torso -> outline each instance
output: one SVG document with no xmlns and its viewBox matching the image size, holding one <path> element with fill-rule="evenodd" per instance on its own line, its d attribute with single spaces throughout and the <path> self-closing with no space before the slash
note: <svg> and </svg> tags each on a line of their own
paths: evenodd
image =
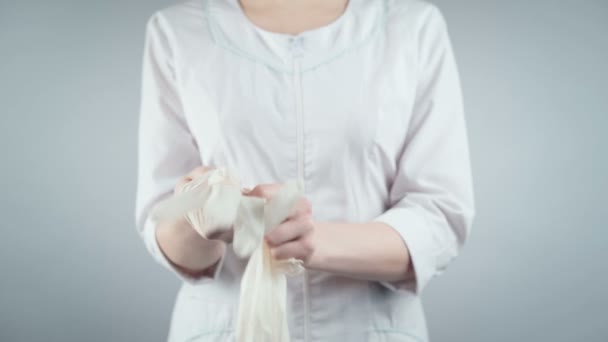
<svg viewBox="0 0 608 342">
<path fill-rule="evenodd" d="M 343 16 L 337 8 L 320 29 L 305 30 L 311 25 L 318 27 L 320 22 L 275 27 L 263 24 L 265 16 L 247 13 L 260 27 L 247 20 L 237 0 L 196 0 L 160 11 L 174 50 L 177 82 L 187 124 L 199 149 L 202 164 L 209 166 L 228 166 L 241 176 L 244 187 L 299 178 L 304 179 L 306 196 L 311 200 L 316 219 L 327 221 L 367 222 L 387 209 L 389 181 L 397 171 L 396 159 L 403 147 L 416 88 L 417 47 L 416 34 L 421 20 L 428 14 L 430 5 L 415 1 L 352 0 Z M 330 341 L 370 342 L 389 341 L 426 341 L 427 333 L 419 297 L 412 292 L 393 292 L 379 283 L 357 280 L 321 272 L 310 272 L 304 277 L 290 278 L 288 282 L 289 326 L 293 342 Z M 195 286 L 184 285 L 175 306 L 170 337 L 170 341 L 232 341 L 238 297 L 238 284 L 245 264 L 229 251 L 226 255 L 218 278 Z"/>
</svg>

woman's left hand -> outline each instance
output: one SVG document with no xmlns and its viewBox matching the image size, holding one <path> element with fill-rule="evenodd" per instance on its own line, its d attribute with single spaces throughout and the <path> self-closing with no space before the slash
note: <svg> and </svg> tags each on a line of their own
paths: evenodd
<svg viewBox="0 0 608 342">
<path fill-rule="evenodd" d="M 306 265 L 315 251 L 315 245 L 314 236 L 315 226 L 312 219 L 312 209 L 311 204 L 306 198 L 302 198 L 296 204 L 288 218 L 275 228 L 265 235 L 265 239 L 271 248 L 271 253 L 275 259 L 282 260 L 292 258 L 301 259 Z M 275 195 L 280 188 L 282 184 L 261 184 L 249 191 L 245 191 L 245 195 L 265 198 L 270 199 Z"/>
</svg>

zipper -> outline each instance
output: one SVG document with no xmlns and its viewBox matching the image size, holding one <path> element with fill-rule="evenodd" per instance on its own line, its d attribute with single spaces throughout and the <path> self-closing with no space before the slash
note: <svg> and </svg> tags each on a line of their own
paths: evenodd
<svg viewBox="0 0 608 342">
<path fill-rule="evenodd" d="M 304 142 L 303 111 L 301 80 L 301 71 L 300 60 L 296 58 L 294 61 L 294 65 L 293 69 L 294 73 L 294 81 L 295 101 L 296 117 L 297 159 L 297 175 L 298 179 L 304 180 Z"/>
<path fill-rule="evenodd" d="M 299 58 L 294 58 L 293 63 L 295 100 L 296 122 L 296 128 L 297 168 L 297 176 L 299 180 L 302 180 L 303 187 L 305 187 L 304 176 L 304 135 L 302 90 L 301 77 L 301 66 Z M 309 342 L 309 337 L 310 326 L 309 317 L 310 313 L 309 290 L 309 284 L 307 271 L 304 269 L 303 278 L 303 293 L 304 315 L 304 342 Z"/>
<path fill-rule="evenodd" d="M 309 340 L 309 329 L 310 331 L 309 315 L 310 311 L 309 298 L 308 275 L 307 270 L 304 270 L 303 277 L 303 287 L 304 315 L 304 342 L 308 342 Z"/>
</svg>

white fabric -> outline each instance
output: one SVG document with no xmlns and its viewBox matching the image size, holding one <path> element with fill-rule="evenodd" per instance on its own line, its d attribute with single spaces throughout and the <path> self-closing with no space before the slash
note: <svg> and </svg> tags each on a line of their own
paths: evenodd
<svg viewBox="0 0 608 342">
<path fill-rule="evenodd" d="M 243 186 L 250 188 L 261 183 L 282 183 L 289 179 L 303 179 L 305 197 L 311 202 L 315 221 L 352 222 L 382 221 L 394 228 L 410 250 L 416 279 L 399 282 L 370 282 L 312 270 L 287 279 L 287 306 L 291 339 L 295 341 L 426 341 L 427 335 L 420 295 L 431 279 L 441 273 L 458 254 L 469 233 L 474 207 L 466 129 L 458 73 L 445 21 L 435 6 L 425 2 L 406 0 L 351 0 L 344 15 L 329 25 L 292 37 L 259 29 L 243 15 L 237 0 L 196 0 L 161 9 L 148 22 L 143 65 L 142 96 L 139 138 L 139 165 L 136 222 L 145 244 L 155 259 L 184 281 L 174 308 L 169 341 L 234 341 L 240 282 L 245 266 L 230 248 L 212 277 L 193 280 L 173 269 L 161 253 L 154 238 L 155 226 L 149 216 L 151 207 L 170 195 L 177 180 L 196 166 L 227 167 L 239 175 Z"/>
<path fill-rule="evenodd" d="M 208 171 L 186 184 L 172 197 L 156 205 L 151 215 L 155 222 L 174 219 L 184 215 L 193 228 L 202 236 L 206 238 L 218 232 L 234 229 L 233 248 L 237 256 L 249 259 L 241 283 L 239 310 L 236 328 L 236 341 L 241 342 L 272 341 L 281 342 L 290 342 L 286 311 L 286 283 L 285 274 L 294 275 L 300 273 L 303 269 L 302 262 L 294 259 L 277 261 L 272 257 L 269 246 L 263 241 L 263 235 L 276 227 L 287 218 L 297 201 L 301 196 L 301 184 L 295 181 L 287 182 L 270 201 L 259 198 L 242 195 L 238 179 L 225 168 L 220 168 Z"/>
</svg>

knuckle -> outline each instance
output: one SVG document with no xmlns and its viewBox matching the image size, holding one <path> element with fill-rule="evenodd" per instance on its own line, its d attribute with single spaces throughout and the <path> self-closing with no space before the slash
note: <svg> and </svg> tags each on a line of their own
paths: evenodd
<svg viewBox="0 0 608 342">
<path fill-rule="evenodd" d="M 259 189 L 260 194 L 264 196 L 268 195 L 269 191 L 268 186 L 264 185 L 261 185 Z"/>
<path fill-rule="evenodd" d="M 254 187 L 251 192 L 247 193 L 250 195 L 261 197 L 268 199 L 271 197 L 272 191 L 272 185 L 268 184 L 259 184 Z"/>
<path fill-rule="evenodd" d="M 255 189 L 261 193 L 263 193 L 267 191 L 267 185 L 263 184 L 259 184 L 255 186 Z"/>
<path fill-rule="evenodd" d="M 202 173 L 206 172 L 212 168 L 205 166 L 200 166 L 196 168 L 195 167 L 194 171 Z"/>
<path fill-rule="evenodd" d="M 271 245 L 276 245 L 276 242 L 277 240 L 275 236 L 276 235 L 275 233 L 277 232 L 273 231 L 272 233 L 267 234 L 265 238 L 267 242 Z"/>
<path fill-rule="evenodd" d="M 301 246 L 303 249 L 306 255 L 312 254 L 314 252 L 315 248 L 314 243 L 313 245 L 312 239 L 308 238 L 301 240 Z"/>
<path fill-rule="evenodd" d="M 300 219 L 300 224 L 304 229 L 306 232 L 311 231 L 314 227 L 313 221 L 311 216 L 307 215 Z"/>
<path fill-rule="evenodd" d="M 259 185 L 257 185 L 251 189 L 247 194 L 253 196 L 260 196 L 262 192 L 261 186 Z"/>
<path fill-rule="evenodd" d="M 303 198 L 300 203 L 301 209 L 304 215 L 305 214 L 310 214 L 312 211 L 312 206 L 311 202 L 308 199 L 304 198 Z"/>
<path fill-rule="evenodd" d="M 200 166 L 195 168 L 189 173 L 188 177 L 191 179 L 193 179 L 204 174 L 206 172 L 212 169 L 213 168 L 202 166 Z"/>
<path fill-rule="evenodd" d="M 280 247 L 278 248 L 274 248 L 272 253 L 275 258 L 280 260 L 283 259 L 287 259 L 293 257 L 292 253 L 291 252 L 288 248 Z"/>
<path fill-rule="evenodd" d="M 278 226 L 265 236 L 267 240 L 270 244 L 275 245 L 279 244 L 282 240 L 284 234 L 281 228 L 281 226 Z"/>
<path fill-rule="evenodd" d="M 283 258 L 283 251 L 281 249 L 277 248 L 272 248 L 271 251 L 272 256 L 276 259 L 280 259 Z"/>
<path fill-rule="evenodd" d="M 310 215 L 306 217 L 306 223 L 311 229 L 314 228 L 314 224 L 313 217 Z"/>
</svg>

